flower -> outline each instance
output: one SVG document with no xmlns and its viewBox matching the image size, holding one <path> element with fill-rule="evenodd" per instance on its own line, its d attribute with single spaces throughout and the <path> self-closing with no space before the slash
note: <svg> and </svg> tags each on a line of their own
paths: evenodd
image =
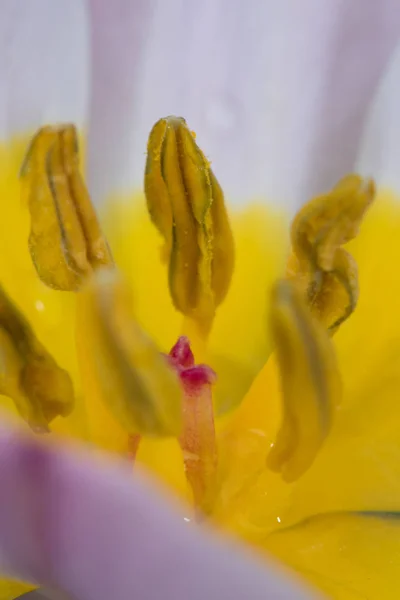
<svg viewBox="0 0 400 600">
<path fill-rule="evenodd" d="M 185 271 L 184 236 L 175 248 L 169 222 L 153 212 L 163 193 L 151 198 L 152 182 L 147 180 L 147 199 L 153 220 L 164 239 L 160 257 L 158 233 L 138 207 L 115 202 L 103 220 L 108 236 L 103 235 L 78 171 L 73 128 L 42 129 L 22 170 L 23 205 L 10 201 L 4 225 L 1 256 L 4 317 L 2 336 L 5 360 L 2 392 L 14 400 L 19 412 L 33 428 L 74 434 L 121 453 L 129 452 L 187 497 L 180 444 L 198 511 L 253 544 L 277 556 L 334 597 L 352 597 L 369 593 L 381 598 L 393 595 L 396 565 L 397 459 L 396 399 L 396 274 L 392 261 L 396 254 L 398 209 L 379 184 L 376 200 L 349 252 L 341 247 L 356 236 L 356 229 L 375 194 L 371 182 L 352 176 L 299 212 L 292 225 L 291 244 L 293 251 L 284 277 L 285 234 L 281 234 L 283 220 L 260 208 L 230 218 L 236 245 L 232 286 L 224 301 L 230 279 L 233 252 L 225 212 L 219 212 L 225 226 L 216 233 L 206 197 L 221 197 L 206 160 L 181 121 L 164 121 L 174 133 L 159 150 L 165 153 L 168 168 L 179 172 L 197 201 L 192 205 L 189 270 Z M 310 130 L 302 113 L 300 134 L 282 127 L 291 136 L 283 151 L 265 146 L 265 135 L 242 137 L 240 144 L 225 143 L 224 148 L 239 148 L 239 159 L 222 161 L 217 145 L 213 169 L 225 161 L 233 171 L 231 179 L 221 170 L 233 197 L 265 191 L 257 173 L 259 156 L 271 166 L 267 191 L 279 200 L 284 196 L 307 198 L 325 190 L 353 164 L 360 125 L 351 118 L 350 148 L 340 140 L 340 154 L 332 151 L 333 134 L 322 127 Z M 360 169 L 397 188 L 391 156 L 376 156 L 377 127 L 390 113 L 397 63 L 396 56 L 371 113 Z M 103 195 L 112 188 L 107 177 L 118 177 L 123 191 L 129 188 L 123 163 L 134 158 L 116 125 L 101 158 L 89 154 L 89 182 L 100 169 Z M 216 434 L 210 414 L 209 394 L 213 376 L 209 370 L 160 356 L 157 348 L 167 351 L 180 333 L 180 310 L 185 316 L 184 333 L 189 334 L 196 356 L 216 369 Z M 19 191 L 16 172 L 27 145 L 25 137 L 13 151 L 4 146 L 3 189 L 7 198 L 15 199 Z M 193 457 L 192 413 L 179 410 L 182 389 L 184 409 L 189 395 L 206 400 L 207 411 Z M 390 31 L 368 70 L 357 79 L 357 89 L 373 87 L 395 39 Z M 116 263 L 127 272 L 135 303 L 135 316 L 130 315 L 124 286 L 112 276 L 113 261 L 105 239 L 110 241 Z M 228 260 L 221 261 L 225 283 L 218 288 L 212 256 L 217 256 L 220 239 L 228 240 Z M 181 143 L 204 175 L 199 184 L 187 163 L 177 166 L 173 151 Z M 85 79 L 86 62 L 69 59 L 63 80 L 72 72 L 76 82 Z M 82 13 L 74 6 L 65 12 L 84 46 Z M 344 13 L 332 3 L 321 29 L 327 33 L 333 16 L 342 27 Z M 182 196 L 176 175 L 171 175 L 166 206 Z M 297 30 L 307 31 L 308 11 L 315 13 L 312 2 L 297 15 Z M 314 77 L 309 98 L 322 98 L 326 80 Z M 169 435 L 178 433 L 180 416 L 184 429 L 178 440 L 147 440 L 147 434 Z M 377 27 L 382 9 L 373 7 L 366 21 Z M 109 86 L 111 97 L 101 118 L 105 124 L 118 86 Z M 276 350 L 241 403 L 243 397 L 274 346 Z M 371 343 L 371 326 L 378 313 L 382 322 Z M 211 120 L 221 126 L 217 104 L 211 103 Z M 95 46 L 107 30 L 103 20 L 96 31 Z M 100 266 L 108 268 L 107 275 L 89 282 Z M 362 114 L 370 94 L 365 93 L 355 112 Z M 337 112 L 349 118 L 352 111 L 344 101 Z M 270 317 L 271 340 L 263 318 L 264 308 Z M 337 404 L 340 372 L 343 388 L 341 405 Z M 199 385 L 187 388 L 184 377 L 193 377 Z M 56 122 L 45 110 L 38 121 Z M 236 115 L 235 99 L 231 113 L 224 104 L 223 116 Z M 161 169 L 161 183 L 168 186 L 168 172 Z M 215 454 L 211 440 L 217 440 L 218 456 L 217 477 Z M 56 292 L 42 283 L 53 287 L 84 292 Z M 359 299 L 355 265 L 358 264 L 361 294 Z M 79 361 L 75 352 L 75 330 L 78 334 Z M 261 127 L 243 127 L 243 131 L 266 131 Z M 268 230 L 269 247 L 259 241 Z M 273 24 L 284 17 L 277 8 Z M 94 97 L 106 97 L 94 85 Z M 183 387 L 170 369 L 171 360 Z M 286 106 L 280 97 L 272 107 Z M 294 100 L 285 90 L 283 101 Z M 357 40 L 362 48 L 371 39 Z M 139 140 L 142 124 L 134 129 Z M 131 391 L 139 401 L 132 406 Z M 105 129 L 93 127 L 95 136 Z M 264 112 L 252 110 L 255 119 Z M 83 403 L 80 377 L 85 387 Z M 62 212 L 54 215 L 54 203 Z M 53 331 L 63 323 L 58 336 Z"/>
<path fill-rule="evenodd" d="M 338 549 L 323 548 L 320 570 L 312 569 L 306 558 L 298 566 L 288 551 L 293 545 L 284 539 L 297 534 L 300 553 L 303 541 L 314 530 L 314 545 L 321 527 L 325 536 L 342 525 L 362 530 L 364 520 L 377 526 L 387 506 L 371 503 L 360 480 L 353 475 L 354 497 L 340 494 L 336 504 L 330 491 L 326 508 L 319 494 L 318 509 L 313 508 L 314 485 L 320 486 L 329 464 L 329 484 L 335 488 L 346 435 L 354 436 L 346 411 L 353 398 L 338 409 L 342 388 L 332 340 L 346 321 L 351 322 L 359 297 L 357 263 L 343 246 L 356 237 L 360 224 L 376 195 L 373 182 L 350 174 L 331 191 L 308 202 L 293 220 L 287 274 L 273 286 L 269 312 L 274 351 L 258 379 L 239 407 L 227 416 L 216 434 L 211 389 L 216 382 L 215 372 L 207 366 L 196 366 L 188 338 L 181 337 L 165 359 L 131 314 L 131 301 L 117 275 L 110 250 L 102 232 L 78 170 L 76 129 L 70 125 L 41 128 L 29 146 L 20 176 L 30 216 L 29 251 L 39 278 L 51 289 L 77 294 L 77 346 L 89 423 L 93 424 L 91 440 L 97 442 L 96 426 L 136 461 L 151 466 L 151 452 L 157 452 L 161 474 L 166 463 L 189 482 L 197 517 L 201 522 L 205 516 L 279 556 L 325 590 L 336 585 L 332 570 L 322 568 L 337 559 Z M 174 306 L 182 313 L 198 349 L 206 358 L 208 338 L 218 305 L 223 302 L 232 273 L 234 246 L 220 186 L 183 119 L 170 118 L 159 121 L 150 133 L 145 183 L 148 208 L 165 241 L 163 260 L 169 264 L 169 289 Z M 3 291 L 3 350 L 7 359 L 3 368 L 3 393 L 13 399 L 22 417 L 38 433 L 51 429 L 54 418 L 74 412 L 72 380 L 44 349 L 21 313 Z M 148 436 L 169 437 L 168 445 L 182 448 L 182 459 L 171 457 L 160 442 L 151 440 L 150 461 L 145 440 Z M 383 215 L 394 219 L 400 212 L 392 205 L 383 204 Z M 345 399 L 350 386 L 346 376 L 352 361 L 342 366 Z M 362 436 L 352 455 L 366 451 Z M 220 376 L 235 377 L 229 370 Z"/>
</svg>

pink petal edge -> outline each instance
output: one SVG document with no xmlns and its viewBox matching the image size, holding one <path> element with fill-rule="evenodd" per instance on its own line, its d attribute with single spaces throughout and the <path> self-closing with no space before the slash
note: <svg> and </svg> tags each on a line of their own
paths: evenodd
<svg viewBox="0 0 400 600">
<path fill-rule="evenodd" d="M 280 573 L 276 566 L 265 564 L 231 540 L 184 521 L 181 507 L 140 470 L 133 479 L 127 465 L 101 456 L 90 456 L 84 450 L 43 443 L 5 426 L 0 432 L 0 468 L 2 476 L 2 493 L 0 497 L 0 569 L 62 590 L 81 600 L 137 599 L 144 600 L 218 600 L 267 599 L 282 600 L 295 597 L 299 600 L 311 597 L 301 586 Z"/>
</svg>

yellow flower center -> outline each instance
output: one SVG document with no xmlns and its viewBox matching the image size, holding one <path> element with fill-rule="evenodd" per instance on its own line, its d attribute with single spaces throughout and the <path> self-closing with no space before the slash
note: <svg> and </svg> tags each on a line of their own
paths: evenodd
<svg viewBox="0 0 400 600">
<path fill-rule="evenodd" d="M 78 356 L 85 366 L 81 368 L 84 388 L 90 393 L 93 379 L 103 402 L 126 433 L 138 446 L 137 436 L 180 436 L 183 415 L 187 416 L 188 383 L 182 385 L 184 375 L 179 371 L 180 385 L 170 364 L 168 366 L 157 347 L 140 327 L 131 310 L 132 300 L 117 274 L 107 244 L 79 171 L 78 144 L 74 126 L 44 127 L 32 139 L 21 172 L 23 191 L 28 201 L 31 223 L 29 247 L 38 275 L 46 285 L 59 290 L 76 291 L 82 288 L 77 305 L 78 327 L 77 327 Z M 310 201 L 297 215 L 291 229 L 292 253 L 288 260 L 287 277 L 275 286 L 271 297 L 270 328 L 282 381 L 283 416 L 277 438 L 266 461 L 272 470 L 279 471 L 288 482 L 301 476 L 309 467 L 330 430 L 335 407 L 340 399 L 340 384 L 333 351 L 327 331 L 334 332 L 354 309 L 358 292 L 356 268 L 352 256 L 341 247 L 357 233 L 358 226 L 374 196 L 374 184 L 352 175 L 343 180 L 329 193 Z M 188 320 L 198 327 L 189 327 L 202 357 L 212 328 L 215 312 L 226 296 L 234 268 L 234 243 L 222 192 L 207 160 L 183 119 L 171 117 L 157 121 L 150 134 L 144 185 L 150 217 L 165 240 L 163 258 L 168 262 L 170 295 L 175 306 L 184 316 L 184 331 Z M 7 333 L 27 364 L 19 368 L 22 389 L 29 390 L 21 412 L 29 422 L 44 426 L 57 414 L 66 414 L 72 405 L 72 388 L 65 387 L 66 377 L 43 349 L 41 366 L 48 378 L 44 385 L 34 352 L 25 352 L 39 342 L 25 343 L 35 339 L 24 319 L 5 296 Z M 197 470 L 187 466 L 197 460 L 199 465 L 208 461 L 200 456 L 208 445 L 214 448 L 215 434 L 203 433 L 203 424 L 213 422 L 212 401 L 196 400 L 196 418 L 193 415 L 189 435 L 185 426 L 180 439 L 200 442 L 201 453 L 192 452 L 191 463 L 184 460 L 186 471 L 197 504 L 212 512 L 208 488 L 216 495 L 216 483 L 204 483 L 204 469 Z M 20 396 L 11 386 L 5 390 L 18 404 Z M 70 388 L 71 398 L 69 403 L 61 395 Z M 210 449 L 213 465 L 216 460 L 216 449 Z M 38 405 L 44 414 L 39 419 Z M 11 323 L 19 323 L 18 331 Z"/>
<path fill-rule="evenodd" d="M 261 261 L 245 262 L 246 249 L 251 245 L 255 219 L 243 239 L 234 236 L 221 189 L 209 163 L 183 119 L 170 116 L 157 122 L 150 133 L 144 182 L 147 209 L 163 244 L 159 263 L 168 276 L 166 281 L 173 307 L 174 336 L 161 343 L 144 330 L 134 294 L 118 271 L 118 250 L 114 261 L 79 169 L 77 133 L 73 125 L 41 128 L 31 141 L 21 171 L 21 190 L 30 215 L 28 249 L 39 279 L 59 297 L 73 297 L 71 326 L 74 332 L 79 371 L 70 377 L 38 339 L 27 319 L 0 288 L 0 345 L 4 355 L 0 376 L 0 393 L 13 399 L 20 415 L 35 431 L 56 430 L 61 417 L 83 415 L 85 437 L 118 451 L 133 460 L 149 465 L 179 488 L 186 479 L 197 518 L 212 517 L 229 524 L 229 514 L 246 514 L 246 504 L 268 468 L 289 483 L 304 477 L 329 437 L 343 391 L 331 337 L 355 310 L 359 294 L 357 264 L 344 245 L 356 236 L 362 220 L 375 195 L 374 182 L 349 174 L 329 192 L 308 202 L 293 219 L 286 270 L 278 263 L 267 266 Z M 252 281 L 267 281 L 260 294 L 268 317 L 255 326 L 262 340 L 256 360 L 241 343 L 238 355 L 231 351 L 228 335 L 219 335 L 226 343 L 214 351 L 213 336 L 234 292 L 241 303 L 253 303 Z M 236 321 L 228 318 L 225 328 L 234 338 L 242 317 L 239 310 Z M 241 288 L 234 278 L 239 271 L 251 273 L 250 285 Z M 266 409 L 273 437 L 267 435 L 257 408 Z M 161 311 L 151 316 L 159 329 L 170 325 Z M 151 274 L 155 298 L 165 278 Z M 266 366 L 248 395 L 249 386 L 264 362 Z M 98 417 L 102 433 L 98 437 L 93 422 Z M 178 477 L 165 477 L 170 470 L 180 473 Z"/>
</svg>

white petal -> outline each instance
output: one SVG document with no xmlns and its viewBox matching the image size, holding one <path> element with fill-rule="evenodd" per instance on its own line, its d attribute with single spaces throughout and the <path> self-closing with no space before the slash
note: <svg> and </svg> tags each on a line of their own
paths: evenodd
<svg viewBox="0 0 400 600">
<path fill-rule="evenodd" d="M 90 182 L 94 196 L 100 199 L 117 190 L 123 192 L 141 186 L 147 135 L 155 120 L 172 113 L 185 116 L 190 126 L 197 132 L 200 145 L 212 160 L 216 173 L 230 199 L 249 199 L 261 196 L 276 200 L 300 201 L 330 185 L 345 172 L 353 169 L 366 109 L 377 82 L 394 46 L 400 24 L 396 18 L 397 0 L 354 0 L 350 3 L 343 0 L 264 0 L 206 0 L 195 2 L 157 0 L 153 2 L 121 0 L 115 3 L 92 0 L 94 73 L 91 135 L 92 149 L 89 166 Z"/>
<path fill-rule="evenodd" d="M 31 131 L 43 123 L 65 121 L 73 121 L 79 125 L 83 123 L 87 111 L 89 72 L 88 22 L 85 0 L 70 0 L 66 2 L 50 0 L 2 0 L 0 4 L 0 138 L 4 139 L 17 132 Z"/>
<path fill-rule="evenodd" d="M 399 44 L 380 85 L 379 89 L 372 103 L 369 117 L 360 149 L 360 153 L 358 165 L 360 172 L 369 176 L 373 176 L 378 184 L 400 191 L 400 44 Z"/>
</svg>

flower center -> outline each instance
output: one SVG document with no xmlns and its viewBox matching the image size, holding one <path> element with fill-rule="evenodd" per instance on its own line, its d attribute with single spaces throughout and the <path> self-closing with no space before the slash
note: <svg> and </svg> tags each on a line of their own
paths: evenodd
<svg viewBox="0 0 400 600">
<path fill-rule="evenodd" d="M 207 160 L 183 118 L 169 117 L 159 120 L 150 132 L 144 183 L 147 205 L 151 219 L 163 238 L 162 260 L 168 264 L 169 290 L 174 307 L 183 315 L 182 329 L 184 333 L 166 357 L 143 330 L 132 309 L 133 302 L 115 266 L 80 172 L 76 128 L 72 125 L 42 128 L 32 140 L 21 170 L 21 182 L 31 217 L 29 248 L 38 276 L 49 287 L 77 294 L 77 348 L 85 395 L 97 395 L 123 430 L 128 454 L 134 459 L 142 436 L 156 437 L 171 436 L 179 440 L 185 471 L 198 513 L 211 513 L 218 490 L 218 457 L 211 389 L 217 376 L 206 364 L 195 364 L 189 338 L 198 360 L 207 362 L 207 343 L 217 311 L 228 293 L 234 267 L 235 249 L 223 194 Z M 349 174 L 328 193 L 310 201 L 296 216 L 291 227 L 292 251 L 288 260 L 286 275 L 274 287 L 270 304 L 269 332 L 274 342 L 274 356 L 279 368 L 281 384 L 282 422 L 267 460 L 268 466 L 289 482 L 301 476 L 313 462 L 331 428 L 336 406 L 340 400 L 340 383 L 331 337 L 354 310 L 359 296 L 356 261 L 342 246 L 355 237 L 362 219 L 375 195 L 374 183 Z M 58 366 L 34 335 L 25 319 L 0 289 L 0 338 L 6 358 L 2 392 L 13 397 L 23 418 L 34 428 L 44 431 L 53 417 L 72 411 L 73 393 L 70 377 Z"/>
</svg>

